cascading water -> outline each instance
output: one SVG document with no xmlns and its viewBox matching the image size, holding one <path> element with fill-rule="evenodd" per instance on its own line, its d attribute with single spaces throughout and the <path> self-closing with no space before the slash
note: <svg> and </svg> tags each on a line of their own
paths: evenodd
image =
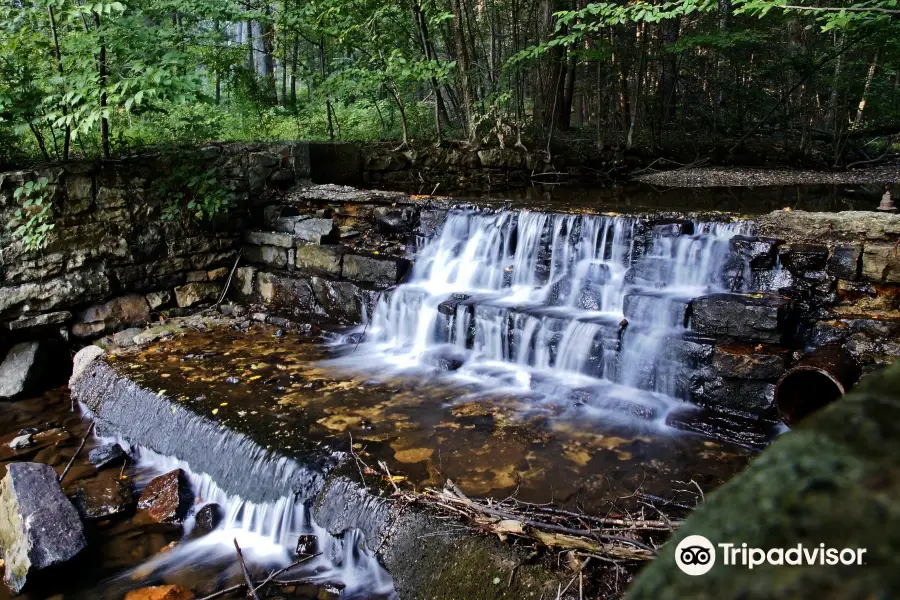
<svg viewBox="0 0 900 600">
<path fill-rule="evenodd" d="M 342 537 L 336 537 L 315 523 L 306 504 L 295 496 L 285 496 L 270 502 L 252 502 L 224 491 L 206 474 L 193 472 L 187 463 L 155 453 L 145 448 L 134 448 L 136 482 L 143 486 L 152 478 L 178 468 L 186 474 L 197 502 L 191 509 L 184 523 L 185 538 L 171 550 L 160 554 L 131 571 L 104 585 L 101 595 L 109 597 L 134 586 L 136 581 L 164 580 L 187 569 L 196 571 L 213 570 L 222 581 L 239 580 L 242 576 L 235 559 L 234 541 L 239 542 L 248 564 L 265 566 L 270 571 L 292 564 L 295 549 L 301 536 L 314 536 L 318 555 L 289 571 L 285 577 L 331 586 L 341 590 L 341 599 L 390 600 L 397 598 L 391 578 L 371 552 L 366 549 L 362 534 L 356 530 L 346 531 Z M 194 539 L 191 535 L 197 512 L 207 504 L 220 505 L 223 514 L 221 522 L 213 531 Z M 124 440 L 116 439 L 122 446 L 129 447 Z"/>
<path fill-rule="evenodd" d="M 608 418 L 662 422 L 675 401 L 685 395 L 679 376 L 685 368 L 676 343 L 686 335 L 689 300 L 702 295 L 725 290 L 725 269 L 731 236 L 749 231 L 748 223 L 682 222 L 652 226 L 637 218 L 535 213 L 452 211 L 433 240 L 426 244 L 418 255 L 411 279 L 380 299 L 366 333 L 366 343 L 343 361 L 353 367 L 377 367 L 381 373 L 440 365 L 466 381 L 484 384 L 488 389 L 516 390 L 534 395 L 537 406 L 542 400 L 585 407 Z"/>
</svg>

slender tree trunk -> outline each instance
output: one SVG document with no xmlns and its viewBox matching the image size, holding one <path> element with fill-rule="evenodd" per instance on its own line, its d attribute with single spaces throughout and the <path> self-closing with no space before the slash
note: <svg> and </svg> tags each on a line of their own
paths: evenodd
<svg viewBox="0 0 900 600">
<path fill-rule="evenodd" d="M 475 138 L 474 107 L 474 96 L 470 74 L 469 57 L 466 41 L 461 0 L 453 0 L 454 30 L 457 59 L 457 68 L 463 100 L 464 125 L 466 130 L 468 139 L 473 142 Z"/>
<path fill-rule="evenodd" d="M 326 72 L 327 70 L 326 65 L 325 44 L 324 37 L 321 37 L 319 44 L 319 53 L 321 74 L 324 81 L 326 77 Z M 332 108 L 330 100 L 326 98 L 326 107 L 329 139 L 334 140 L 334 127 L 332 117 Z"/>
<path fill-rule="evenodd" d="M 299 46 L 299 36 L 295 35 L 293 41 L 291 63 L 290 88 L 290 105 L 292 110 L 296 111 L 297 105 L 297 75 Z"/>
<path fill-rule="evenodd" d="M 40 150 L 45 160 L 50 161 L 51 158 L 46 146 L 43 134 L 40 131 L 33 123 L 29 122 L 29 127 L 33 134 L 38 144 Z"/>
<path fill-rule="evenodd" d="M 680 29 L 680 18 L 666 19 L 662 24 L 662 34 L 663 48 L 662 71 L 659 84 L 659 92 L 660 124 L 665 125 L 674 120 L 677 104 L 677 96 L 678 64 L 677 57 L 670 49 L 677 43 Z"/>
<path fill-rule="evenodd" d="M 863 92 L 860 100 L 855 118 L 851 129 L 857 129 L 862 121 L 863 112 L 865 108 L 870 87 L 876 71 L 879 54 L 877 49 L 869 68 L 864 86 Z"/>
<path fill-rule="evenodd" d="M 54 44 L 54 53 L 56 61 L 57 70 L 61 78 L 64 76 L 64 72 L 62 62 L 62 57 L 58 37 L 58 33 L 54 9 L 52 5 L 48 5 L 49 20 L 51 28 L 53 44 Z M 71 137 L 71 126 L 66 118 L 63 151 L 63 160 L 68 160 L 70 151 Z M 61 108 L 63 116 L 68 116 L 68 108 L 65 102 L 61 102 Z"/>
<path fill-rule="evenodd" d="M 98 81 L 100 89 L 100 97 L 99 102 L 101 115 L 100 124 L 102 149 L 105 158 L 109 158 L 111 154 L 110 145 L 110 139 L 109 122 L 106 115 L 107 111 L 107 49 L 102 36 L 100 38 L 100 50 L 98 62 L 99 70 L 98 77 Z M 100 32 L 101 24 L 99 14 L 94 13 L 94 24 L 97 31 Z"/>
</svg>

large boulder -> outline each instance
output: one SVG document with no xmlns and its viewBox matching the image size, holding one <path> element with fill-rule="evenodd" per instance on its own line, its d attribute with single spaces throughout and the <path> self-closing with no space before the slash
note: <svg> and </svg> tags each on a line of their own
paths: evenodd
<svg viewBox="0 0 900 600">
<path fill-rule="evenodd" d="M 658 557 L 642 570 L 625 596 L 630 600 L 659 600 L 741 598 L 747 600 L 789 598 L 890 598 L 900 586 L 897 558 L 900 548 L 900 483 L 900 364 L 864 379 L 853 392 L 806 419 L 799 427 L 779 438 L 736 477 L 706 497 L 662 549 Z M 688 536 L 703 536 L 715 549 L 709 571 L 699 576 L 690 576 L 675 564 L 679 546 L 696 545 Z M 740 564 L 743 545 L 758 558 L 771 554 L 776 563 L 780 557 L 784 564 Z M 725 564 L 722 544 L 733 544 L 738 564 Z M 842 563 L 829 564 L 827 549 L 849 550 L 832 555 Z M 814 562 L 808 564 L 804 551 L 816 554 Z M 826 551 L 824 563 L 818 560 L 822 551 Z M 782 554 L 772 549 L 793 550 Z"/>
<path fill-rule="evenodd" d="M 28 393 L 38 392 L 65 381 L 71 372 L 72 364 L 65 346 L 58 342 L 49 340 L 18 343 L 10 349 L 0 366 L 0 399 L 14 399 Z"/>
<path fill-rule="evenodd" d="M 35 571 L 68 561 L 77 555 L 86 545 L 82 524 L 76 510 L 60 489 L 56 472 L 47 465 L 35 463 L 10 463 L 7 468 L 7 474 L 0 484 L 0 545 L 5 563 L 5 581 L 14 593 L 18 593 L 26 583 L 26 579 Z"/>
</svg>

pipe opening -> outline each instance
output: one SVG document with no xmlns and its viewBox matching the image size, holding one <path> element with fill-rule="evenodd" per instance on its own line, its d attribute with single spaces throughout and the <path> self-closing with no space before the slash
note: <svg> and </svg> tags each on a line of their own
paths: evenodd
<svg viewBox="0 0 900 600">
<path fill-rule="evenodd" d="M 792 427 L 808 416 L 841 397 L 844 393 L 844 386 L 825 371 L 813 368 L 800 367 L 786 374 L 779 383 L 776 394 L 778 411 L 784 423 Z"/>
</svg>

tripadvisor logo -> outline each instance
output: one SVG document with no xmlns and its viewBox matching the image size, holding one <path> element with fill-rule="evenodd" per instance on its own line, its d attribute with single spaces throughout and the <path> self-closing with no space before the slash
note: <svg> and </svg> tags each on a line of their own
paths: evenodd
<svg viewBox="0 0 900 600">
<path fill-rule="evenodd" d="M 787 565 L 864 565 L 863 556 L 867 550 L 858 548 L 833 548 L 820 544 L 815 547 L 808 547 L 801 544 L 788 548 L 774 548 L 766 550 L 759 548 L 749 547 L 745 542 L 739 545 L 732 543 L 718 543 L 717 548 L 705 536 L 692 535 L 683 539 L 676 547 L 675 556 L 676 564 L 681 571 L 692 576 L 702 575 L 710 571 L 716 563 L 717 555 L 721 558 L 721 565 L 745 567 L 749 569 L 765 564 L 778 566 Z"/>
</svg>

